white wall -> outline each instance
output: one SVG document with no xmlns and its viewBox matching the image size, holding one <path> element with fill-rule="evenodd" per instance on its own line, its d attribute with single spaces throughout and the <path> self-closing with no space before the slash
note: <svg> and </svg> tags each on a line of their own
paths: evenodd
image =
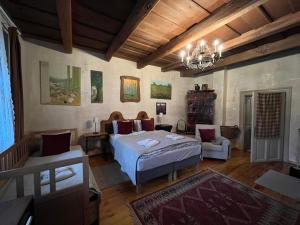
<svg viewBox="0 0 300 225">
<path fill-rule="evenodd" d="M 296 156 L 298 141 L 298 130 L 300 127 L 300 54 L 293 55 L 253 64 L 224 71 L 219 71 L 203 77 L 195 78 L 194 82 L 199 84 L 206 83 L 211 84 L 211 88 L 215 89 L 219 94 L 221 90 L 228 90 L 223 92 L 222 99 L 225 95 L 226 100 L 224 105 L 220 108 L 220 104 L 216 102 L 216 109 L 215 107 L 216 115 L 215 122 L 221 124 L 222 118 L 225 125 L 239 125 L 240 97 L 240 92 L 242 91 L 259 90 L 275 88 L 292 87 L 292 96 L 291 113 L 289 147 L 289 161 L 296 161 Z M 219 100 L 220 95 L 218 95 Z M 224 115 L 223 117 L 219 115 Z"/>
<path fill-rule="evenodd" d="M 97 57 L 75 48 L 72 54 L 66 54 L 25 41 L 21 41 L 24 91 L 25 121 L 25 132 L 37 130 L 68 128 L 78 128 L 80 133 L 93 130 L 87 127 L 87 121 L 96 116 L 101 120 L 109 117 L 110 113 L 116 110 L 122 112 L 125 118 L 135 118 L 138 112 L 142 110 L 146 111 L 151 117 L 155 117 L 155 102 L 167 102 L 167 114 L 163 119 L 163 123 L 167 123 L 172 124 L 175 128 L 178 119 L 186 119 L 185 106 L 185 96 L 188 89 L 193 88 L 190 78 L 180 78 L 179 72 L 171 71 L 173 72 L 162 73 L 159 67 L 149 66 L 140 70 L 136 68 L 136 63 L 118 58 L 113 58 L 109 63 Z M 39 62 L 40 60 L 54 63 L 67 64 L 81 67 L 81 82 L 82 86 L 81 95 L 81 106 L 66 106 L 44 105 L 40 105 L 40 85 Z M 139 77 L 141 80 L 141 99 L 140 103 L 120 103 L 120 76 L 127 75 Z M 96 70 L 103 71 L 104 95 L 104 104 L 90 104 L 90 70 Z M 150 99 L 150 84 L 151 80 L 158 80 L 170 82 L 172 85 L 172 100 Z"/>
</svg>

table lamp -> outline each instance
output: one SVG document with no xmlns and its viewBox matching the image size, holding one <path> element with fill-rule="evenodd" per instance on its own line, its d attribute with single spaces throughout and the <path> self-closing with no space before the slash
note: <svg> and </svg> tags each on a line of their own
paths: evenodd
<svg viewBox="0 0 300 225">
<path fill-rule="evenodd" d="M 97 132 L 97 123 L 99 123 L 99 121 L 98 117 L 93 117 L 93 122 L 95 126 L 95 131 L 92 133 L 96 134 Z"/>
</svg>

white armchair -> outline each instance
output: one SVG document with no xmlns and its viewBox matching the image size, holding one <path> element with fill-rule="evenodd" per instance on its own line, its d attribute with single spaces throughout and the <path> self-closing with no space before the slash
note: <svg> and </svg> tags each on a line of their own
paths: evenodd
<svg viewBox="0 0 300 225">
<path fill-rule="evenodd" d="M 203 157 L 210 158 L 221 159 L 226 160 L 230 158 L 231 149 L 230 148 L 230 141 L 224 137 L 221 136 L 220 127 L 219 125 L 213 125 L 197 124 L 196 127 L 195 134 L 195 138 L 201 141 L 202 143 L 202 153 Z M 199 131 L 199 129 L 215 129 L 215 132 L 216 142 L 202 142 L 201 137 Z"/>
</svg>

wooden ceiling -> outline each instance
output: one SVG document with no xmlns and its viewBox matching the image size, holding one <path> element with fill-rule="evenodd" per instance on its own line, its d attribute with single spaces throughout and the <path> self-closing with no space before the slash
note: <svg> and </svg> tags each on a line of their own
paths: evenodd
<svg viewBox="0 0 300 225">
<path fill-rule="evenodd" d="M 104 54 L 109 61 L 112 56 L 124 58 L 137 62 L 137 67 L 142 68 L 149 64 L 162 67 L 162 71 L 181 70 L 183 75 L 193 75 L 201 73 L 201 71 L 186 71 L 179 61 L 178 53 L 187 43 L 196 41 L 202 38 L 210 42 L 216 38 L 221 39 L 225 46 L 225 54 L 223 60 L 217 68 L 235 63 L 240 56 L 246 52 L 252 51 L 251 56 L 245 58 L 250 59 L 296 47 L 300 47 L 300 41 L 291 42 L 300 32 L 300 0 L 294 0 L 121 0 L 45 0 L 41 1 L 31 0 L 0 0 L 1 5 L 18 27 L 24 38 L 32 38 L 62 44 L 66 53 L 71 53 L 73 46 L 90 50 Z M 267 49 L 271 46 L 282 46 L 275 51 Z M 236 60 L 228 60 L 227 57 L 234 57 Z M 265 49 L 263 53 L 259 49 Z"/>
</svg>

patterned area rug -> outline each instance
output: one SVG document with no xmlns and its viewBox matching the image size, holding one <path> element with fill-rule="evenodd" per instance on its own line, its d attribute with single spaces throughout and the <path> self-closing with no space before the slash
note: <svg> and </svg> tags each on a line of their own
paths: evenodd
<svg viewBox="0 0 300 225">
<path fill-rule="evenodd" d="M 205 171 L 179 182 L 171 186 L 136 200 L 129 204 L 137 224 L 144 225 L 242 225 L 246 224 L 257 225 L 293 225 L 300 224 L 300 212 L 268 196 L 257 191 L 252 188 L 239 183 L 226 176 L 210 170 Z"/>
</svg>

